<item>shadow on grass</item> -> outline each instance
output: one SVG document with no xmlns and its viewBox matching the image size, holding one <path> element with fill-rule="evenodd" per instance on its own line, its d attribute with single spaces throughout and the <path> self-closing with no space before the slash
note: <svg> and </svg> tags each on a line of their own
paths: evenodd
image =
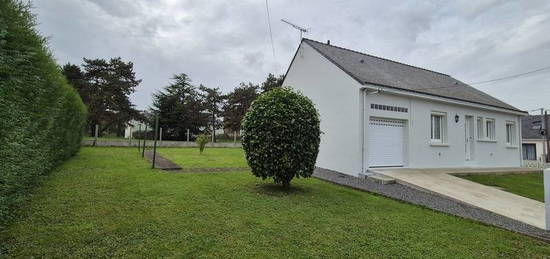
<svg viewBox="0 0 550 259">
<path fill-rule="evenodd" d="M 282 185 L 273 183 L 253 183 L 249 185 L 251 186 L 252 191 L 260 194 L 272 196 L 277 196 L 279 197 L 292 195 L 296 196 L 297 195 L 303 195 L 311 192 L 310 188 L 305 188 L 300 186 L 292 185 L 292 184 L 288 187 L 283 187 Z"/>
</svg>

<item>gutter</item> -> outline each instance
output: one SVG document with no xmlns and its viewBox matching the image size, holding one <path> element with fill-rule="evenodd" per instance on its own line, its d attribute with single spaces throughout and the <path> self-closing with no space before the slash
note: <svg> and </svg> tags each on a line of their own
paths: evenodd
<svg viewBox="0 0 550 259">
<path fill-rule="evenodd" d="M 421 93 L 414 92 L 407 90 L 400 90 L 393 88 L 389 88 L 384 86 L 380 86 L 366 83 L 362 88 L 366 88 L 372 90 L 400 95 L 425 99 L 437 101 L 445 103 L 450 103 L 465 106 L 479 108 L 487 110 L 516 115 L 525 116 L 529 113 L 522 111 L 518 111 L 506 109 L 498 107 L 491 106 L 486 104 L 480 104 L 467 101 L 464 101 L 442 97 Z"/>
</svg>

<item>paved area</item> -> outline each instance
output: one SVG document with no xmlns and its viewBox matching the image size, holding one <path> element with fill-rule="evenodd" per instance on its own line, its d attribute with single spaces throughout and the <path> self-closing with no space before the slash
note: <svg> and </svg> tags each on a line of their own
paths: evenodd
<svg viewBox="0 0 550 259">
<path fill-rule="evenodd" d="M 182 168 L 178 165 L 167 159 L 163 157 L 157 151 L 155 158 L 155 168 L 163 170 L 181 170 Z M 152 162 L 153 158 L 153 151 L 151 150 L 145 150 L 144 154 L 145 158 L 151 162 Z"/>
<path fill-rule="evenodd" d="M 378 169 L 372 171 L 394 178 L 399 183 L 437 194 L 473 206 L 499 214 L 504 216 L 536 227 L 542 229 L 545 227 L 545 212 L 544 203 L 503 191 L 497 188 L 480 184 L 454 176 L 453 174 L 460 174 L 521 172 L 529 169 L 515 168 L 474 169 L 476 168 L 461 169 L 401 169 Z"/>
<path fill-rule="evenodd" d="M 422 191 L 418 189 L 398 183 L 392 184 L 383 184 L 368 180 L 364 178 L 359 178 L 344 174 L 334 171 L 320 168 L 316 168 L 313 176 L 320 179 L 337 184 L 364 191 L 375 193 L 386 197 L 429 208 L 438 211 L 454 215 L 459 217 L 482 222 L 488 224 L 548 241 L 550 241 L 550 231 L 546 231 L 523 222 L 506 217 L 490 211 L 466 204 L 462 202 L 428 192 Z"/>
</svg>

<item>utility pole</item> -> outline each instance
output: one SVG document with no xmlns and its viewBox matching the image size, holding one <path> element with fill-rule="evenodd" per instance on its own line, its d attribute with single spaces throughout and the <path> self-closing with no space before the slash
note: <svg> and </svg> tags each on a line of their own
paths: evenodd
<svg viewBox="0 0 550 259">
<path fill-rule="evenodd" d="M 145 128 L 143 140 L 142 153 L 142 157 L 144 157 L 144 154 L 146 145 L 147 133 L 148 126 L 149 125 L 145 124 Z"/>
<path fill-rule="evenodd" d="M 141 132 L 141 123 L 140 121 L 139 128 L 138 132 L 139 132 L 138 136 L 138 141 L 137 145 L 138 151 L 139 153 L 140 149 L 141 139 L 139 137 L 140 137 L 139 135 L 140 133 L 142 138 L 143 136 L 143 132 Z"/>
</svg>

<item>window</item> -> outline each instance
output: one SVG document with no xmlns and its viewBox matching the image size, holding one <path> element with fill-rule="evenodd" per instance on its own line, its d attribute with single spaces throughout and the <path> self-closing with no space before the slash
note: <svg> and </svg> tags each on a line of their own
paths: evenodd
<svg viewBox="0 0 550 259">
<path fill-rule="evenodd" d="M 445 142 L 446 132 L 446 114 L 444 113 L 432 113 L 431 116 L 431 140 L 432 142 L 441 143 Z"/>
<path fill-rule="evenodd" d="M 483 119 L 482 117 L 478 117 L 477 120 L 477 138 L 480 139 L 484 139 L 483 123 Z"/>
<path fill-rule="evenodd" d="M 536 144 L 522 144 L 522 148 L 523 158 L 525 160 L 535 160 L 537 159 L 536 150 Z"/>
<path fill-rule="evenodd" d="M 506 143 L 511 146 L 516 144 L 516 140 L 515 133 L 516 135 L 515 123 L 513 122 L 506 122 Z"/>
<path fill-rule="evenodd" d="M 495 140 L 495 120 L 493 119 L 486 119 L 485 123 L 486 127 L 485 126 L 486 131 L 486 135 L 485 135 L 487 140 Z"/>
</svg>

